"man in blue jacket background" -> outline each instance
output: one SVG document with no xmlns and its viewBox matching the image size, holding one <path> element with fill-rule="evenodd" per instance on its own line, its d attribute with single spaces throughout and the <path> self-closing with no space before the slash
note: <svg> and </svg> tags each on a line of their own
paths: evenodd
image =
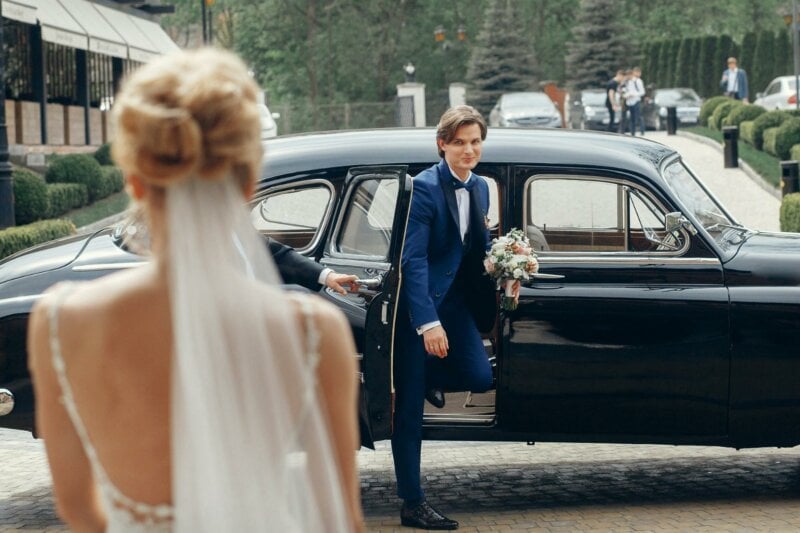
<svg viewBox="0 0 800 533">
<path fill-rule="evenodd" d="M 723 72 L 720 83 L 720 87 L 724 94 L 730 97 L 747 103 L 749 95 L 748 88 L 748 84 L 746 72 L 742 69 L 738 68 L 736 57 L 729 57 L 727 61 L 728 68 Z"/>
</svg>

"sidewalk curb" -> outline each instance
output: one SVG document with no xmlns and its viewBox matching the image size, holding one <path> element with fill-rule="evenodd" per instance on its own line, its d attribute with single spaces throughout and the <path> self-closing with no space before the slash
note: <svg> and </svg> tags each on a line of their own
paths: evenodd
<svg viewBox="0 0 800 533">
<path fill-rule="evenodd" d="M 749 165 L 739 157 L 738 164 L 740 169 L 760 187 L 780 201 L 782 198 L 780 191 L 774 186 L 769 183 Z M 714 147 L 721 153 L 723 153 L 723 146 L 716 141 L 707 137 L 689 132 L 677 130 L 677 134 L 691 139 L 697 142 Z"/>
</svg>

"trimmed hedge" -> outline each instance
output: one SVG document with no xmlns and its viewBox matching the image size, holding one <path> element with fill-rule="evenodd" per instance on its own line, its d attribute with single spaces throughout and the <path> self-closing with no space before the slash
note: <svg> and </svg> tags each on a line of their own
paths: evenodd
<svg viewBox="0 0 800 533">
<path fill-rule="evenodd" d="M 101 166 L 114 165 L 111 155 L 111 147 L 110 143 L 106 143 L 102 145 L 94 152 L 93 156 L 98 162 Z"/>
<path fill-rule="evenodd" d="M 108 187 L 110 192 L 107 196 L 114 193 L 122 191 L 124 187 L 124 179 L 122 171 L 118 167 L 110 165 L 105 165 L 101 167 L 106 185 Z"/>
<path fill-rule="evenodd" d="M 709 126 L 709 120 L 717 107 L 724 102 L 732 101 L 731 98 L 724 96 L 716 96 L 706 100 L 701 107 L 699 118 L 700 125 Z"/>
<path fill-rule="evenodd" d="M 800 193 L 793 193 L 785 196 L 782 201 L 779 214 L 781 232 L 800 232 Z"/>
<path fill-rule="evenodd" d="M 800 161 L 800 144 L 796 144 L 792 148 L 791 147 L 789 160 L 791 160 Z"/>
<path fill-rule="evenodd" d="M 780 126 L 785 121 L 789 119 L 790 115 L 784 111 L 777 110 L 764 113 L 754 120 L 752 143 L 754 147 L 761 150 L 763 149 L 764 137 L 764 131 L 769 128 Z"/>
<path fill-rule="evenodd" d="M 721 130 L 722 126 L 722 122 L 734 109 L 746 105 L 738 100 L 729 99 L 729 101 L 722 103 L 716 107 L 709 121 L 709 125 L 712 129 Z"/>
<path fill-rule="evenodd" d="M 22 168 L 15 168 L 12 172 L 14 197 L 14 212 L 16 225 L 25 225 L 48 216 L 49 208 L 47 185 L 42 177 L 32 171 Z"/>
<path fill-rule="evenodd" d="M 72 183 L 57 183 L 47 185 L 47 191 L 49 199 L 50 209 L 48 215 L 49 218 L 55 218 L 71 210 L 88 205 L 88 191 L 86 186 L 82 184 Z"/>
<path fill-rule="evenodd" d="M 108 188 L 105 184 L 100 164 L 94 157 L 86 154 L 71 154 L 54 158 L 50 163 L 46 172 L 45 177 L 48 183 L 80 183 L 86 185 L 89 196 L 89 201 L 93 202 L 104 197 L 103 195 Z"/>
<path fill-rule="evenodd" d="M 739 137 L 746 142 L 752 145 L 754 144 L 753 136 L 754 130 L 754 121 L 750 120 L 743 121 L 739 125 Z"/>
<path fill-rule="evenodd" d="M 77 230 L 71 221 L 58 219 L 60 220 L 44 220 L 32 223 L 27 225 L 10 228 L 0 231 L 0 258 L 4 258 L 17 252 L 48 241 L 74 234 Z"/>
<path fill-rule="evenodd" d="M 777 157 L 776 141 L 777 139 L 779 127 L 773 127 L 766 129 L 763 133 L 763 145 L 762 149 L 766 152 Z"/>
<path fill-rule="evenodd" d="M 794 117 L 781 124 L 778 129 L 775 142 L 775 153 L 781 160 L 789 160 L 791 150 L 794 145 L 800 143 L 800 118 Z"/>
<path fill-rule="evenodd" d="M 741 123 L 745 121 L 751 121 L 756 119 L 757 117 L 766 112 L 766 109 L 760 106 L 752 105 L 742 105 L 733 109 L 721 123 L 725 126 L 739 126 L 741 131 Z"/>
</svg>

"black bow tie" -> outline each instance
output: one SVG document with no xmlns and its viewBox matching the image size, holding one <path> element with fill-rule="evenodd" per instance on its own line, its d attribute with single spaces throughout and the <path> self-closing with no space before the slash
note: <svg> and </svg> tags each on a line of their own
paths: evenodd
<svg viewBox="0 0 800 533">
<path fill-rule="evenodd" d="M 465 188 L 468 192 L 472 190 L 475 184 L 475 178 L 470 178 L 466 183 L 457 177 L 453 177 L 453 183 L 454 189 Z"/>
</svg>

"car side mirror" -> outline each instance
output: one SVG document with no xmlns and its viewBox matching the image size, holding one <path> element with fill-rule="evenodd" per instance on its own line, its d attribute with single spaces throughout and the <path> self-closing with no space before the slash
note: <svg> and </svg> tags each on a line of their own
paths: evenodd
<svg viewBox="0 0 800 533">
<path fill-rule="evenodd" d="M 670 212 L 665 215 L 665 228 L 668 233 L 671 233 L 680 229 L 684 228 L 693 235 L 697 235 L 697 230 L 689 220 L 680 212 Z"/>
<path fill-rule="evenodd" d="M 756 94 L 756 98 L 762 98 L 764 95 L 764 93 L 762 92 L 757 92 Z"/>
</svg>

